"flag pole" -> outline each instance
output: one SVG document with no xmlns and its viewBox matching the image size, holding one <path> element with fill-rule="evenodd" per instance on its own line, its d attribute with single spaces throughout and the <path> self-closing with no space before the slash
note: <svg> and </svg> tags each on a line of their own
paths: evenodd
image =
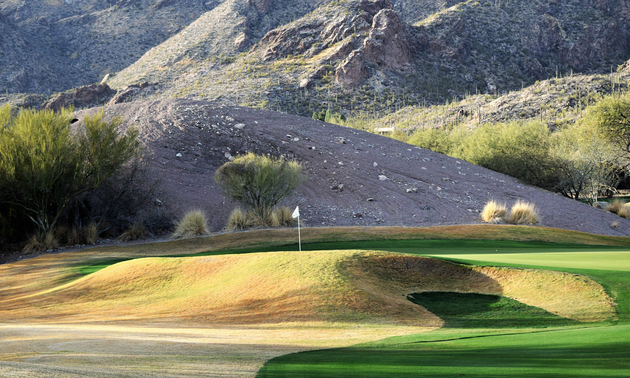
<svg viewBox="0 0 630 378">
<path fill-rule="evenodd" d="M 301 251 L 301 241 L 300 224 L 300 217 L 298 213 L 298 234 L 299 248 L 300 253 Z"/>
<path fill-rule="evenodd" d="M 301 242 L 300 223 L 300 217 L 299 206 L 297 206 L 294 211 L 292 215 L 292 218 L 297 218 L 298 224 L 298 234 L 299 250 L 301 253 Z"/>
</svg>

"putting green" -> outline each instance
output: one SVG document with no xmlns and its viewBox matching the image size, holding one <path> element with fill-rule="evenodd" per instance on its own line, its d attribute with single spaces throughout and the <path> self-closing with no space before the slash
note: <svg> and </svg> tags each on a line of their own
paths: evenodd
<svg viewBox="0 0 630 378">
<path fill-rule="evenodd" d="M 601 270 L 630 271 L 630 251 L 624 251 L 606 252 L 602 251 L 592 252 L 547 252 L 539 253 L 535 252 L 521 253 L 498 253 L 470 254 L 452 254 L 448 253 L 432 254 L 428 256 L 443 258 L 467 260 L 522 265 L 555 267 L 560 268 L 593 269 Z"/>
</svg>

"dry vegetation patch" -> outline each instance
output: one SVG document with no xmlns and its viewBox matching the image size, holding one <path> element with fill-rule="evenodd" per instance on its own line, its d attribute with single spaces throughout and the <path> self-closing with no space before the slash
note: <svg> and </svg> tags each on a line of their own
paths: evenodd
<svg viewBox="0 0 630 378">
<path fill-rule="evenodd" d="M 423 308 L 408 301 L 406 296 L 412 293 L 430 291 L 446 291 L 503 295 L 565 317 L 587 321 L 608 319 L 614 314 L 613 302 L 600 285 L 586 277 L 563 273 L 507 268 L 476 268 L 424 257 L 378 252 L 352 251 L 316 251 L 312 252 L 278 252 L 179 258 L 144 258 L 119 263 L 53 290 L 49 290 L 4 303 L 0 314 L 5 320 L 54 318 L 58 321 L 83 321 L 141 320 L 180 321 L 208 324 L 279 324 L 287 322 L 351 322 L 373 324 L 440 326 L 441 321 Z"/>
</svg>

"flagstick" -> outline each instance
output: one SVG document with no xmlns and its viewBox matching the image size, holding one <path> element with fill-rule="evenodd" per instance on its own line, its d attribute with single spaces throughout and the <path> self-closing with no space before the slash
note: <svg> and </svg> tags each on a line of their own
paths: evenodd
<svg viewBox="0 0 630 378">
<path fill-rule="evenodd" d="M 301 241 L 300 224 L 300 217 L 298 213 L 298 232 L 299 248 L 300 253 L 301 251 Z"/>
</svg>

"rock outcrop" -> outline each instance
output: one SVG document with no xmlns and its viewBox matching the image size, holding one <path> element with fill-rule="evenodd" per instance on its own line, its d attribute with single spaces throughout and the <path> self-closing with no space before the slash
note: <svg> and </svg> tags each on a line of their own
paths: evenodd
<svg viewBox="0 0 630 378">
<path fill-rule="evenodd" d="M 107 84 L 94 84 L 80 87 L 68 92 L 60 93 L 53 98 L 42 105 L 43 109 L 51 109 L 57 111 L 63 108 L 73 107 L 77 109 L 97 106 L 106 103 L 109 99 L 116 91 L 112 90 Z"/>
</svg>

